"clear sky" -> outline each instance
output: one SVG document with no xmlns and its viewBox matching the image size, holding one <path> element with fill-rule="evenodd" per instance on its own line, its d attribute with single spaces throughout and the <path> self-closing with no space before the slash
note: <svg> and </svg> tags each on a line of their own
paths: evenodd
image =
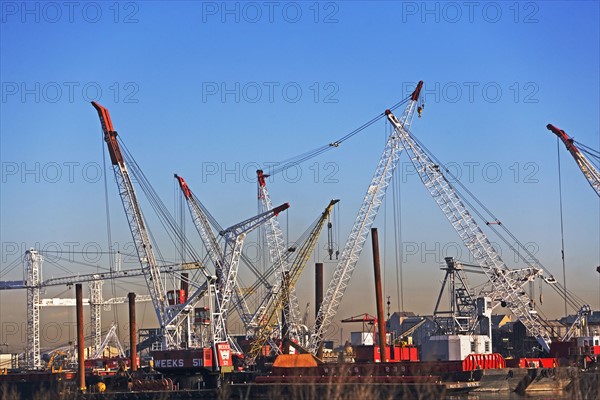
<svg viewBox="0 0 600 400">
<path fill-rule="evenodd" d="M 2 2 L 0 33 L 1 234 L 2 252 L 0 279 L 22 279 L 22 269 L 17 260 L 28 247 L 71 252 L 75 261 L 107 266 L 106 256 L 96 259 L 94 251 L 108 251 L 105 206 L 103 146 L 98 118 L 88 101 L 97 100 L 111 111 L 115 127 L 167 206 L 175 208 L 174 172 L 181 174 L 224 227 L 256 213 L 256 185 L 253 179 L 256 166 L 280 161 L 328 143 L 352 130 L 406 96 L 420 79 L 425 81 L 425 113 L 413 123 L 414 134 L 441 160 L 453 166 L 464 182 L 522 242 L 529 243 L 543 264 L 562 280 L 561 247 L 556 138 L 544 127 L 551 122 L 590 147 L 600 148 L 599 97 L 600 10 L 598 1 L 450 2 L 157 2 Z M 384 145 L 386 126 L 381 122 L 333 150 L 269 181 L 273 203 L 291 202 L 288 216 L 280 218 L 292 241 L 300 235 L 332 198 L 340 198 L 338 237 L 344 243 Z M 404 309 L 431 314 L 443 274 L 437 267 L 447 254 L 470 260 L 459 239 L 402 156 L 396 190 L 400 192 L 403 281 Z M 559 149 L 562 171 L 567 285 L 596 309 L 600 308 L 599 275 L 594 268 L 600 264 L 600 202 L 561 143 Z M 375 313 L 369 241 L 338 313 L 339 319 L 365 312 Z M 384 253 L 385 295 L 390 297 L 392 312 L 399 309 L 393 237 L 392 201 L 390 195 L 376 221 Z M 0 293 L 1 341 L 19 347 L 21 339 L 10 329 L 24 330 L 24 292 Z M 132 239 L 110 174 L 108 193 L 113 241 L 123 250 Z M 146 202 L 142 203 L 165 258 L 175 259 L 174 247 L 165 237 Z M 552 319 L 564 315 L 561 299 L 546 289 L 542 309 Z M 300 304 L 313 303 L 312 267 L 299 282 Z M 42 324 L 61 319 L 74 320 L 71 310 L 51 310 L 42 316 Z M 144 292 L 144 285 L 120 283 L 113 293 Z M 65 270 L 46 262 L 43 277 L 65 275 Z M 523 267 L 506 247 L 502 256 L 511 268 Z M 76 263 L 60 264 L 72 273 L 96 270 Z M 74 294 L 61 288 L 49 290 L 47 296 Z M 192 243 L 200 243 L 188 220 L 187 225 Z M 327 281 L 335 264 L 326 262 Z M 150 304 L 145 325 L 151 325 Z M 314 259 L 324 261 L 323 249 Z"/>
</svg>

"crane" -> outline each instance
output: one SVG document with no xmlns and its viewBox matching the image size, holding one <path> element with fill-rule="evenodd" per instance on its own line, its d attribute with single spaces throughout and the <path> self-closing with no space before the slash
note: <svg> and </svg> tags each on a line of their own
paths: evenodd
<svg viewBox="0 0 600 400">
<path fill-rule="evenodd" d="M 573 157 L 587 180 L 598 196 L 600 196 L 600 173 L 588 159 L 584 155 L 574 143 L 574 139 L 570 137 L 562 130 L 549 123 L 546 128 L 553 132 L 564 144 L 569 152 Z"/>
<path fill-rule="evenodd" d="M 176 174 L 174 175 L 178 182 L 181 190 L 185 198 L 194 224 L 207 250 L 209 257 L 214 265 L 217 276 L 221 275 L 224 268 L 227 269 L 227 261 L 223 257 L 222 251 L 217 239 L 210 225 L 207 217 L 202 208 L 198 199 L 192 192 L 183 177 Z M 235 302 L 242 320 L 245 324 L 248 312 L 247 306 L 242 298 Z M 234 290 L 233 295 L 238 298 L 238 291 Z"/>
<path fill-rule="evenodd" d="M 217 276 L 219 280 L 219 294 L 218 298 L 220 311 L 216 314 L 214 331 L 217 338 L 224 337 L 227 310 L 230 300 L 234 297 L 234 303 L 247 330 L 251 317 L 243 296 L 236 289 L 236 279 L 243 242 L 247 234 L 261 225 L 270 221 L 277 215 L 289 207 L 288 202 L 269 210 L 220 232 L 220 235 L 225 237 L 225 250 L 221 250 L 218 241 L 211 228 L 208 219 L 195 195 L 194 195 L 185 181 L 181 176 L 175 175 L 186 200 L 195 226 L 199 233 L 217 272 Z M 233 343 L 234 348 L 238 346 Z"/>
<path fill-rule="evenodd" d="M 63 277 L 55 277 L 44 279 L 42 275 L 43 254 L 39 251 L 32 248 L 26 251 L 24 258 L 24 269 L 26 280 L 16 281 L 0 281 L 0 290 L 8 290 L 27 289 L 27 295 L 26 309 L 27 313 L 27 341 L 26 346 L 27 350 L 25 356 L 27 366 L 32 369 L 42 368 L 40 352 L 40 307 L 56 305 L 74 305 L 74 302 L 69 302 L 62 299 L 42 299 L 40 291 L 44 288 L 55 286 L 71 286 L 77 283 L 90 282 L 90 305 L 92 310 L 90 315 L 94 345 L 96 348 L 100 343 L 100 306 L 99 297 L 93 295 L 98 293 L 94 288 L 99 286 L 104 279 L 117 279 L 143 276 L 142 269 L 111 270 L 107 272 L 86 274 L 79 274 Z M 197 269 L 201 267 L 198 262 L 159 266 L 159 271 L 166 273 L 172 273 L 182 270 Z M 127 298 L 115 298 L 101 304 L 105 305 L 124 303 Z"/>
<path fill-rule="evenodd" d="M 212 232 L 211 227 L 218 232 L 224 229 L 209 212 L 189 187 L 184 179 L 177 175 L 176 176 L 183 196 L 185 197 L 189 207 L 194 207 L 190 211 L 195 224 L 200 223 L 200 227 L 207 232 Z M 270 269 L 266 272 L 259 270 L 248 257 L 242 251 L 241 260 L 257 278 L 256 282 L 249 288 L 237 288 L 245 297 L 255 293 L 261 285 L 268 289 L 272 286 L 267 279 L 275 272 Z M 215 249 L 219 246 L 212 243 L 210 248 Z M 213 241 L 206 236 L 203 241 L 208 240 L 208 242 Z M 216 237 L 213 232 L 209 234 L 215 237 L 216 242 Z M 245 300 L 245 298 L 238 298 L 239 301 Z M 219 254 L 219 251 L 215 251 L 215 254 Z M 202 232 L 201 237 L 205 234 Z"/>
<path fill-rule="evenodd" d="M 214 278 L 203 267 L 201 271 L 207 279 L 205 283 L 197 288 L 184 304 L 170 306 L 163 285 L 160 274 L 160 270 L 156 261 L 149 235 L 127 166 L 117 138 L 117 133 L 114 129 L 108 110 L 93 100 L 92 104 L 98 113 L 113 169 L 115 179 L 133 239 L 136 250 L 159 323 L 163 349 L 177 348 L 181 342 L 181 325 L 186 319 L 193 306 L 210 290 L 209 285 L 214 284 Z"/>
<path fill-rule="evenodd" d="M 275 292 L 276 296 L 271 296 L 265 299 L 265 303 L 262 307 L 264 310 L 262 319 L 257 321 L 258 325 L 252 346 L 246 355 L 245 360 L 246 364 L 253 364 L 263 346 L 269 339 L 272 333 L 271 327 L 275 324 L 279 310 L 284 309 L 289 306 L 289 290 L 295 286 L 311 255 L 314 250 L 323 227 L 329 216 L 334 206 L 340 201 L 335 199 L 330 201 L 328 205 L 314 224 L 306 241 L 296 250 L 296 254 L 290 266 L 289 270 L 284 275 Z"/>
<path fill-rule="evenodd" d="M 276 282 L 266 294 L 257 311 L 251 321 L 251 325 L 256 326 L 265 318 L 269 305 L 273 303 L 278 295 L 280 288 L 284 286 L 286 275 L 290 270 L 288 252 L 284 243 L 283 233 L 277 219 L 271 219 L 266 226 L 266 238 L 269 250 L 270 260 L 273 265 L 278 265 L 279 276 Z M 298 341 L 299 337 L 299 308 L 294 286 L 288 286 L 287 299 L 288 304 L 284 308 L 285 319 L 288 326 L 290 336 Z M 257 170 L 258 196 L 261 211 L 266 210 L 272 207 L 271 199 L 266 186 L 266 179 L 269 175 L 264 174 L 263 170 Z"/>
<path fill-rule="evenodd" d="M 98 348 L 96 348 L 94 353 L 91 358 L 96 359 L 102 358 L 104 351 L 111 342 L 111 341 L 116 345 L 118 353 L 118 357 L 126 358 L 125 352 L 119 339 L 117 335 L 117 324 L 113 323 L 106 336 Z"/>
<path fill-rule="evenodd" d="M 395 133 L 399 138 L 401 145 L 407 152 L 420 178 L 429 192 L 484 272 L 493 287 L 494 295 L 499 297 L 519 320 L 536 339 L 543 349 L 549 352 L 550 336 L 541 319 L 532 308 L 530 299 L 519 285 L 519 275 L 511 272 L 470 213 L 454 188 L 441 171 L 439 165 L 434 162 L 409 132 L 409 129 L 388 110 L 386 114 L 389 121 L 394 127 Z"/>
<path fill-rule="evenodd" d="M 213 317 L 213 334 L 215 343 L 224 342 L 229 339 L 226 333 L 226 328 L 228 308 L 231 298 L 235 292 L 234 288 L 236 280 L 239 262 L 244 241 L 247 234 L 277 215 L 281 212 L 289 208 L 289 203 L 285 203 L 230 227 L 218 233 L 225 238 L 224 253 L 224 260 L 222 272 L 217 278 L 218 286 L 217 284 L 218 292 L 216 298 L 217 305 Z M 236 348 L 236 344 L 232 344 Z"/>
<path fill-rule="evenodd" d="M 315 355 L 319 345 L 333 320 L 357 263 L 366 240 L 390 182 L 399 160 L 401 149 L 399 138 L 397 132 L 392 132 L 388 139 L 385 147 L 363 201 L 335 270 L 316 318 L 315 325 L 309 339 L 308 350 Z M 407 129 L 410 127 L 423 84 L 421 80 L 411 95 L 399 122 Z"/>
</svg>

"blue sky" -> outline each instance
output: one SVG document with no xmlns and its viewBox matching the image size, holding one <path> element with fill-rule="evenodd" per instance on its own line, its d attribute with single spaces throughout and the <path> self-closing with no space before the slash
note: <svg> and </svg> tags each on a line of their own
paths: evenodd
<svg viewBox="0 0 600 400">
<path fill-rule="evenodd" d="M 522 242 L 532 242 L 542 263 L 561 277 L 556 139 L 544 126 L 551 122 L 590 147 L 600 148 L 599 111 L 599 2 L 475 2 L 471 10 L 461 2 L 248 2 L 76 2 L 72 9 L 59 2 L 2 2 L 0 41 L 2 190 L 1 205 L 2 279 L 21 279 L 20 267 L 5 273 L 20 252 L 28 247 L 57 245 L 63 250 L 95 243 L 107 250 L 101 132 L 97 117 L 88 100 L 97 100 L 111 111 L 114 125 L 164 202 L 172 209 L 175 198 L 173 172 L 181 174 L 222 225 L 230 225 L 256 212 L 255 164 L 280 161 L 329 142 L 349 132 L 407 95 L 418 80 L 425 80 L 426 112 L 413 125 L 414 134 L 440 159 L 455 166 L 485 205 L 494 211 Z M 269 185 L 274 204 L 288 201 L 293 205 L 283 224 L 292 239 L 304 231 L 331 198 L 340 198 L 340 237 L 344 242 L 383 148 L 386 128 L 382 121 L 340 147 L 300 166 L 300 178 L 277 176 Z M 401 161 L 402 239 L 417 253 L 404 256 L 404 308 L 430 314 L 442 276 L 436 265 L 458 238 L 403 157 Z M 561 143 L 567 285 L 598 310 L 599 282 L 595 267 L 600 264 L 600 202 Z M 374 310 L 374 304 L 357 308 L 356 299 L 372 294 L 370 252 L 366 247 L 339 314 L 340 318 Z M 376 221 L 386 252 L 386 292 L 397 309 L 390 198 Z M 112 179 L 108 180 L 113 240 L 124 243 L 131 239 Z M 2 320 L 18 320 L 25 315 L 10 308 L 14 294 L 0 293 Z M 548 291 L 545 312 L 559 318 L 563 303 Z M 312 274 L 307 273 L 299 288 L 306 301 L 312 300 Z M 173 246 L 166 240 L 161 251 L 174 257 Z M 45 275 L 65 273 L 49 265 Z M 507 265 L 519 267 L 507 253 Z M 68 268 L 75 272 L 86 269 L 71 264 Z M 188 228 L 195 244 L 197 235 Z"/>
</svg>

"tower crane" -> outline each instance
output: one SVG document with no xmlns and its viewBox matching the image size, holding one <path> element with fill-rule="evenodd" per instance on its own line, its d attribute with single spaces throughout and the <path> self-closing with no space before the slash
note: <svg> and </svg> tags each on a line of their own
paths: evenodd
<svg viewBox="0 0 600 400">
<path fill-rule="evenodd" d="M 337 265 L 316 318 L 314 329 L 309 339 L 308 350 L 315 355 L 319 345 L 333 320 L 357 263 L 366 240 L 397 165 L 402 148 L 399 140 L 398 133 L 394 131 L 388 138 L 387 142 L 363 201 L 351 231 Z M 421 80 L 412 94 L 398 123 L 406 129 L 410 127 L 418 101 L 423 82 Z"/>
<path fill-rule="evenodd" d="M 296 255 L 288 270 L 284 275 L 275 292 L 276 296 L 270 296 L 265 299 L 263 318 L 258 321 L 258 325 L 252 345 L 244 360 L 248 365 L 254 363 L 263 346 L 269 339 L 272 333 L 271 327 L 275 324 L 277 316 L 279 310 L 284 309 L 289 305 L 289 290 L 295 286 L 311 255 L 314 250 L 323 227 L 329 216 L 334 206 L 340 200 L 333 199 L 328 205 L 313 226 L 307 239 L 296 251 Z"/>
<path fill-rule="evenodd" d="M 494 290 L 494 296 L 501 298 L 503 302 L 536 339 L 543 349 L 549 352 L 550 336 L 541 319 L 532 308 L 530 299 L 519 285 L 519 276 L 511 272 L 479 226 L 453 187 L 440 170 L 438 166 L 429 156 L 412 136 L 406 126 L 394 116 L 391 111 L 386 111 L 387 117 L 400 141 L 402 146 L 407 152 L 420 178 L 431 195 L 460 237 L 486 275 Z"/>
<path fill-rule="evenodd" d="M 0 290 L 6 290 L 27 289 L 26 307 L 27 311 L 27 336 L 25 360 L 28 367 L 32 369 L 42 368 L 40 348 L 40 307 L 58 305 L 74 305 L 74 301 L 66 301 L 62 299 L 41 299 L 41 292 L 43 288 L 66 285 L 71 286 L 77 283 L 89 282 L 90 286 L 90 304 L 92 311 L 90 315 L 93 341 L 95 347 L 99 346 L 101 334 L 99 311 L 100 305 L 118 304 L 126 302 L 126 298 L 114 298 L 105 302 L 101 300 L 101 290 L 99 293 L 93 289 L 101 285 L 102 280 L 138 277 L 144 274 L 142 269 L 114 270 L 102 273 L 80 274 L 63 277 L 56 277 L 44 279 L 42 274 L 43 254 L 37 250 L 31 249 L 24 254 L 24 270 L 26 279 L 19 281 L 0 281 Z M 158 266 L 161 273 L 169 273 L 200 268 L 200 264 L 196 262 Z M 141 296 L 142 301 L 146 301 L 146 297 Z"/>
<path fill-rule="evenodd" d="M 598 196 L 600 196 L 600 173 L 588 159 L 584 155 L 575 144 L 573 138 L 569 137 L 564 131 L 551 124 L 547 124 L 547 129 L 553 132 L 564 144 L 569 152 L 573 157 L 587 180 Z"/>
<path fill-rule="evenodd" d="M 205 268 L 200 269 L 206 279 L 205 283 L 197 288 L 184 304 L 169 305 L 160 275 L 160 270 L 156 261 L 144 219 L 141 210 L 120 145 L 117 139 L 117 133 L 114 129 L 108 110 L 96 102 L 91 102 L 98 113 L 113 168 L 114 175 L 137 253 L 159 323 L 163 349 L 177 348 L 181 342 L 181 325 L 187 318 L 194 305 L 205 295 L 210 285 L 214 283 L 214 279 Z"/>
</svg>

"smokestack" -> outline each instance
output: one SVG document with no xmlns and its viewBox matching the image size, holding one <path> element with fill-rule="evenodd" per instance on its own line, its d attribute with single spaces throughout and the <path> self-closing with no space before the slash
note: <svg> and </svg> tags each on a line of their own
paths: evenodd
<svg viewBox="0 0 600 400">
<path fill-rule="evenodd" d="M 79 389 L 82 393 L 86 391 L 85 376 L 84 332 L 83 307 L 83 303 L 82 284 L 76 284 L 76 309 L 77 331 L 78 366 L 78 375 Z"/>
<path fill-rule="evenodd" d="M 315 319 L 319 312 L 323 299 L 323 263 L 316 263 L 315 266 Z M 317 354 L 317 358 L 322 359 L 323 355 L 323 343 L 321 342 L 318 347 Z"/>
<path fill-rule="evenodd" d="M 378 233 L 377 228 L 371 228 L 372 239 L 373 259 L 374 269 L 375 287 L 377 311 L 380 355 L 381 362 L 386 362 L 386 338 L 385 321 L 383 303 L 382 289 L 381 280 L 380 261 L 378 241 Z"/>
<path fill-rule="evenodd" d="M 281 334 L 282 342 L 282 354 L 289 354 L 289 339 L 290 341 L 289 333 L 289 329 L 288 322 L 286 316 L 286 311 L 288 311 L 290 306 L 289 301 L 289 283 L 290 285 L 289 276 L 289 271 L 284 271 L 284 284 L 282 289 L 284 290 L 285 299 L 282 311 L 282 330 Z"/>
<path fill-rule="evenodd" d="M 131 371 L 137 371 L 137 336 L 136 315 L 135 302 L 136 294 L 132 292 L 128 293 L 129 309 L 129 325 L 130 347 L 130 367 Z"/>
</svg>

